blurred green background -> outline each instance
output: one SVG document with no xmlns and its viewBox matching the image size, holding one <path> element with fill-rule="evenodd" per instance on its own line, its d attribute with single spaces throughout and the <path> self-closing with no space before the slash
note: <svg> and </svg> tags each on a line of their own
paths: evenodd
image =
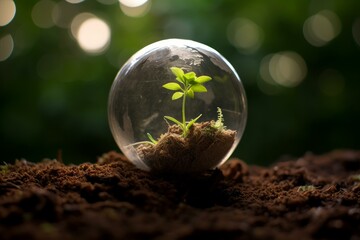
<svg viewBox="0 0 360 240">
<path fill-rule="evenodd" d="M 244 1 L 232 0 L 120 0 L 102 0 L 24 1 L 0 0 L 0 139 L 1 161 L 12 162 L 16 159 L 25 158 L 30 161 L 38 161 L 44 158 L 56 158 L 60 149 L 66 163 L 93 161 L 103 153 L 113 149 L 118 150 L 109 129 L 107 119 L 107 98 L 112 81 L 120 68 L 131 55 L 143 47 L 155 41 L 168 38 L 180 38 L 191 39 L 208 45 L 217 50 L 231 62 L 243 81 L 247 94 L 249 111 L 247 129 L 234 155 L 252 164 L 268 164 L 285 155 L 297 157 L 308 151 L 322 153 L 339 148 L 359 149 L 360 124 L 360 78 L 360 1 L 320 0 L 265 1 L 261 0 Z"/>
</svg>

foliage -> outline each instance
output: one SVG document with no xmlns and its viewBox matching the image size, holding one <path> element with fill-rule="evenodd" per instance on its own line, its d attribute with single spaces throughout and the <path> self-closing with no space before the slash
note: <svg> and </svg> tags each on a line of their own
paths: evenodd
<svg viewBox="0 0 360 240">
<path fill-rule="evenodd" d="M 150 141 L 149 143 L 152 144 L 157 144 L 157 142 L 152 136 L 150 133 L 147 133 L 147 135 Z"/>
<path fill-rule="evenodd" d="M 7 174 L 9 171 L 9 167 L 6 163 L 5 165 L 1 165 L 0 168 L 0 174 Z"/>
<path fill-rule="evenodd" d="M 210 46 L 222 54 L 234 67 L 244 84 L 248 98 L 249 114 L 245 133 L 234 155 L 254 164 L 267 165 L 285 153 L 300 157 L 305 151 L 324 152 L 338 147 L 357 149 L 360 132 L 360 108 L 353 103 L 359 102 L 359 29 L 358 24 L 360 1 L 277 1 L 275 5 L 273 1 L 211 1 L 201 0 L 189 2 L 179 0 L 169 1 L 152 1 L 147 13 L 139 17 L 127 17 L 117 5 L 116 1 L 80 1 L 76 4 L 65 1 L 53 1 L 55 6 L 61 13 L 60 18 L 44 18 L 41 14 L 54 12 L 51 8 L 43 10 L 36 18 L 34 8 L 39 1 L 16 1 L 16 15 L 10 24 L 1 27 L 0 39 L 10 33 L 13 39 L 13 54 L 6 60 L 0 62 L 0 141 L 3 160 L 12 162 L 19 157 L 37 161 L 45 157 L 55 157 L 59 149 L 63 149 L 64 162 L 85 162 L 104 152 L 117 147 L 109 130 L 106 112 L 109 89 L 116 74 L 123 63 L 134 53 L 148 44 L 166 38 L 181 38 L 194 40 Z M 85 12 L 96 15 L 108 23 L 112 29 L 110 46 L 104 54 L 88 54 L 81 50 L 75 39 L 69 36 L 70 22 L 76 15 Z M 296 51 L 305 59 L 307 68 L 307 76 L 297 87 L 289 88 L 272 85 L 261 79 L 264 73 L 269 74 L 269 69 L 261 68 L 268 56 L 277 51 Z M 304 38 L 304 21 L 322 9 L 329 9 L 337 15 L 341 30 L 335 39 L 322 47 L 311 46 Z M 260 28 L 260 42 L 254 42 L 257 48 L 245 53 L 236 47 L 244 37 L 248 40 L 250 35 L 239 35 L 237 28 L 231 32 L 229 27 L 240 18 L 250 20 Z M 41 28 L 34 24 L 34 19 L 45 21 L 48 27 Z M 108 5 L 99 2 L 113 2 Z M 209 17 L 209 12 L 217 12 Z M 229 41 L 231 36 L 236 37 Z"/>
<path fill-rule="evenodd" d="M 182 98 L 182 122 L 181 122 L 174 118 L 170 116 L 165 116 L 164 118 L 173 122 L 179 126 L 182 130 L 182 136 L 185 137 L 187 136 L 190 128 L 202 115 L 201 114 L 187 123 L 186 118 L 186 97 L 194 98 L 196 93 L 208 92 L 207 91 L 206 87 L 202 85 L 213 78 L 204 75 L 197 77 L 195 73 L 193 72 L 184 73 L 183 69 L 176 67 L 170 67 L 172 73 L 176 76 L 176 80 L 180 83 L 172 82 L 164 84 L 163 87 L 167 89 L 175 92 L 172 96 L 172 100 L 176 100 Z"/>
<path fill-rule="evenodd" d="M 219 107 L 217 107 L 217 111 L 218 115 L 217 120 L 212 126 L 213 127 L 220 131 L 226 128 L 226 126 L 224 126 L 224 120 L 221 108 Z"/>
</svg>

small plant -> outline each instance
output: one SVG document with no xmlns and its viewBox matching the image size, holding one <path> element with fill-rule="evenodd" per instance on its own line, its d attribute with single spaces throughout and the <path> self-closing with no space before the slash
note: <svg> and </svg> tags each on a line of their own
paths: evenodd
<svg viewBox="0 0 360 240">
<path fill-rule="evenodd" d="M 172 96 L 172 100 L 182 99 L 182 122 L 170 116 L 165 116 L 164 118 L 173 122 L 181 128 L 182 132 L 182 136 L 185 137 L 188 135 L 190 127 L 203 115 L 201 114 L 187 123 L 186 118 L 186 97 L 194 98 L 196 93 L 207 92 L 206 86 L 203 86 L 204 83 L 209 81 L 213 78 L 204 75 L 197 77 L 195 73 L 193 72 L 184 73 L 184 71 L 177 67 L 170 67 L 171 71 L 176 76 L 176 80 L 180 83 L 173 82 L 167 83 L 162 86 L 167 89 L 175 92 Z"/>
<path fill-rule="evenodd" d="M 215 133 L 219 131 L 222 132 L 220 131 L 226 130 L 226 126 L 224 124 L 224 119 L 221 108 L 219 107 L 217 107 L 217 111 L 218 115 L 217 116 L 217 120 L 215 121 L 211 121 L 211 125 L 210 125 L 204 129 L 204 133 L 207 135 L 214 136 Z"/>
<path fill-rule="evenodd" d="M 150 133 L 147 133 L 147 137 L 149 138 L 150 142 L 146 142 L 152 144 L 154 145 L 157 144 L 158 141 L 155 140 Z"/>
<path fill-rule="evenodd" d="M 139 145 L 135 150 L 139 157 L 145 165 L 141 167 L 147 167 L 153 171 L 159 172 L 192 173 L 204 171 L 216 167 L 232 147 L 235 141 L 236 131 L 227 129 L 224 125 L 224 117 L 221 108 L 217 107 L 217 119 L 195 123 L 203 115 L 201 114 L 187 122 L 186 113 L 187 98 L 195 98 L 195 94 L 207 92 L 207 88 L 203 85 L 213 78 L 204 75 L 200 76 L 196 76 L 195 72 L 185 72 L 181 69 L 177 67 L 171 67 L 170 69 L 176 80 L 165 83 L 162 87 L 173 92 L 171 97 L 172 101 L 181 99 L 181 121 L 171 116 L 164 116 L 165 121 L 168 123 L 168 131 L 164 133 L 157 139 L 153 138 L 151 134 L 147 133 L 148 140 L 134 143 L 127 146 L 132 146 Z"/>
<path fill-rule="evenodd" d="M 212 126 L 214 128 L 215 128 L 220 131 L 226 129 L 226 126 L 224 126 L 224 119 L 221 108 L 219 107 L 217 107 L 217 111 L 218 115 L 217 120 Z"/>
<path fill-rule="evenodd" d="M 7 174 L 9 171 L 9 167 L 5 162 L 4 164 L 6 165 L 1 165 L 0 168 L 0 174 Z"/>
<path fill-rule="evenodd" d="M 312 191 L 316 190 L 316 187 L 312 185 L 306 185 L 302 186 L 298 187 L 297 193 L 298 192 L 305 192 Z"/>
<path fill-rule="evenodd" d="M 176 100 L 182 98 L 182 122 L 170 116 L 164 116 L 165 120 L 172 121 L 180 127 L 182 131 L 182 136 L 185 137 L 188 135 L 190 127 L 203 115 L 201 114 L 195 118 L 190 121 L 186 122 L 186 97 L 194 98 L 196 93 L 207 92 L 206 88 L 203 84 L 213 79 L 205 75 L 197 77 L 195 72 L 190 72 L 186 73 L 180 68 L 174 67 L 169 68 L 176 77 L 176 80 L 180 83 L 174 82 L 170 82 L 163 85 L 164 88 L 175 92 L 172 96 L 172 100 Z M 155 140 L 150 133 L 147 133 L 147 136 L 150 141 L 143 141 L 135 144 L 148 144 L 155 145 L 158 141 Z M 222 113 L 220 108 L 218 108 L 218 121 L 216 121 L 215 126 L 217 123 L 219 130 L 223 125 L 223 120 Z"/>
</svg>

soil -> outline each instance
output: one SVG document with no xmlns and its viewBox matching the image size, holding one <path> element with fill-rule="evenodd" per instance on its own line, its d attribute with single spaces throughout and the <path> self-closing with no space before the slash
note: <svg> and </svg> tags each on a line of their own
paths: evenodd
<svg viewBox="0 0 360 240">
<path fill-rule="evenodd" d="M 121 154 L 114 152 L 108 153 L 99 158 L 97 164 L 85 163 L 78 165 L 64 165 L 60 160 L 45 160 L 36 164 L 23 160 L 11 165 L 2 166 L 0 170 L 0 239 L 193 239 L 347 239 L 356 240 L 360 238 L 360 151 L 339 150 L 318 156 L 309 153 L 300 158 L 278 162 L 269 167 L 251 166 L 238 159 L 231 159 L 219 169 L 209 171 L 193 176 L 170 176 L 158 175 L 138 170 Z"/>
<path fill-rule="evenodd" d="M 208 122 L 194 123 L 192 126 L 187 137 L 182 137 L 182 131 L 178 125 L 172 125 L 168 127 L 168 132 L 160 136 L 156 145 L 145 144 L 141 144 L 137 149 L 138 154 L 144 162 L 153 172 L 164 173 L 174 173 L 178 174 L 185 173 L 192 173 L 201 172 L 208 169 L 213 169 L 221 162 L 232 147 L 235 140 L 236 131 L 225 129 L 220 130 L 213 127 L 215 122 L 213 121 L 206 121 Z"/>
</svg>

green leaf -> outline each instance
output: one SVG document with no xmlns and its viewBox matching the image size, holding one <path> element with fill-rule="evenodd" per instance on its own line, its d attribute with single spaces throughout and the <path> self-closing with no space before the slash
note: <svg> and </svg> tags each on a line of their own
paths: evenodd
<svg viewBox="0 0 360 240">
<path fill-rule="evenodd" d="M 213 79 L 212 78 L 208 76 L 202 75 L 204 76 L 197 77 L 195 80 L 195 82 L 200 83 L 204 83 L 209 81 Z"/>
<path fill-rule="evenodd" d="M 184 77 L 188 80 L 189 83 L 194 82 L 196 78 L 196 74 L 193 72 L 189 72 L 185 74 L 184 73 Z"/>
<path fill-rule="evenodd" d="M 202 84 L 196 84 L 192 86 L 191 89 L 195 92 L 207 92 L 206 86 L 205 88 Z"/>
<path fill-rule="evenodd" d="M 184 84 L 184 82 L 183 78 L 176 77 L 176 80 L 183 84 Z"/>
<path fill-rule="evenodd" d="M 187 96 L 191 97 L 189 98 L 194 98 L 194 91 L 190 88 L 187 92 Z"/>
<path fill-rule="evenodd" d="M 164 118 L 173 122 L 178 125 L 183 129 L 183 124 L 181 122 L 174 118 L 170 116 L 164 116 Z"/>
<path fill-rule="evenodd" d="M 183 75 L 187 78 L 191 78 L 196 77 L 196 76 L 195 72 L 191 71 L 193 72 L 189 72 Z"/>
<path fill-rule="evenodd" d="M 161 87 L 167 88 L 165 89 L 177 91 L 178 90 L 182 90 L 181 86 L 177 83 L 172 82 L 170 83 L 165 84 Z"/>
<path fill-rule="evenodd" d="M 147 133 L 147 136 L 149 139 L 153 144 L 157 144 L 158 141 L 155 140 L 150 133 Z"/>
<path fill-rule="evenodd" d="M 187 136 L 187 133 L 190 128 L 202 115 L 201 113 L 199 116 L 194 119 L 193 119 L 189 122 L 188 123 L 186 126 L 185 131 Z"/>
<path fill-rule="evenodd" d="M 172 96 L 172 100 L 175 100 L 180 98 L 185 94 L 182 92 L 175 92 Z"/>
<path fill-rule="evenodd" d="M 172 67 L 170 68 L 173 74 L 180 79 L 183 79 L 184 73 L 185 72 L 181 69 L 177 67 Z"/>
</svg>

